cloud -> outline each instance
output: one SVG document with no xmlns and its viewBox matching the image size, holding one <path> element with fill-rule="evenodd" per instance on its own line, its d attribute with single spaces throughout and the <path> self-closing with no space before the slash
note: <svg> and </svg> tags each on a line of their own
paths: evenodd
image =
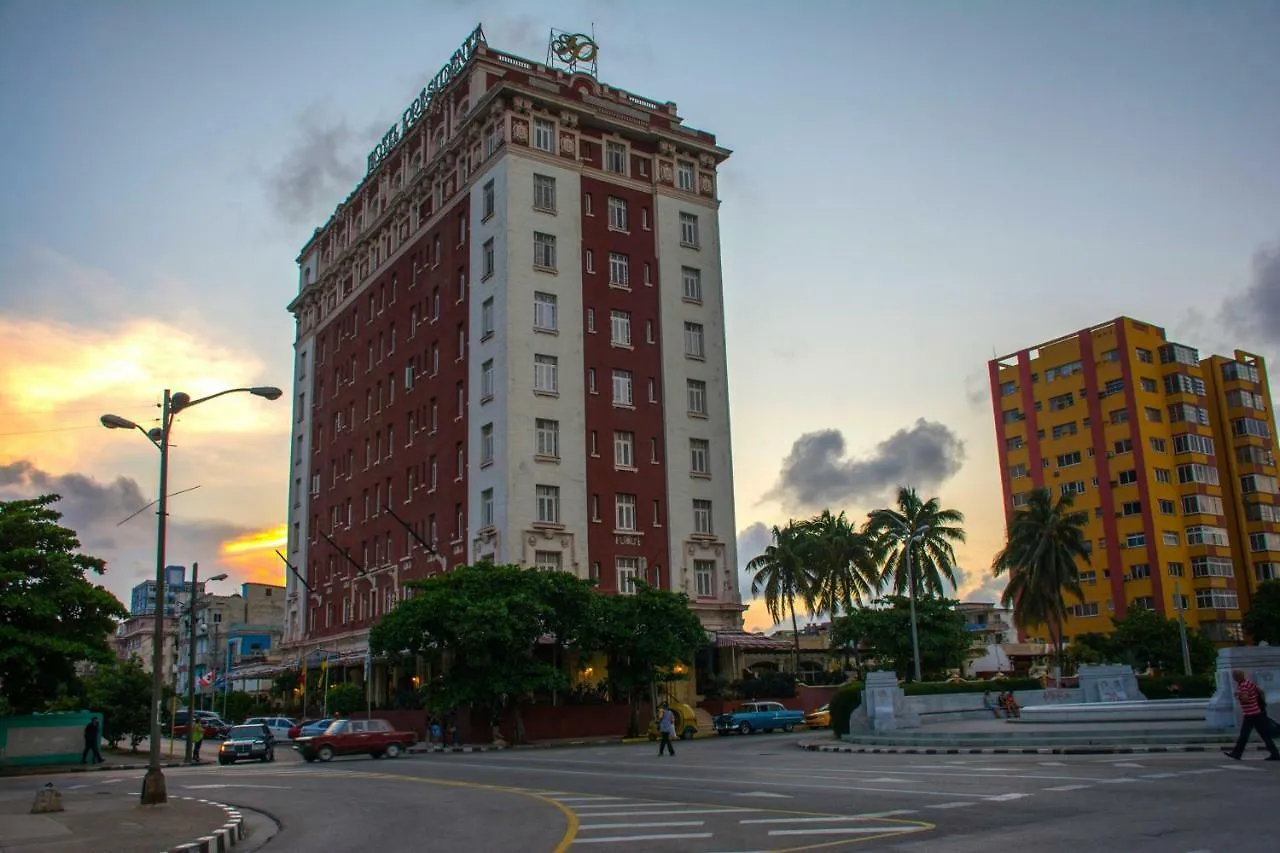
<svg viewBox="0 0 1280 853">
<path fill-rule="evenodd" d="M 990 380 L 986 370 L 969 372 L 964 379 L 964 391 L 967 402 L 976 409 L 989 409 L 991 404 Z"/>
<path fill-rule="evenodd" d="M 831 429 L 803 434 L 793 445 L 791 452 L 783 462 L 778 481 L 767 496 L 801 508 L 818 508 L 840 503 L 876 500 L 897 485 L 909 485 L 923 489 L 932 489 L 959 471 L 965 457 L 964 444 L 949 427 L 921 418 L 909 429 L 901 429 L 877 445 L 872 454 L 859 458 L 846 458 L 846 440 L 839 430 Z"/>
<path fill-rule="evenodd" d="M 327 116 L 319 106 L 311 106 L 297 118 L 298 137 L 277 165 L 269 171 L 266 181 L 267 196 L 275 212 L 290 225 L 315 225 L 326 221 L 339 202 L 349 194 L 363 176 L 368 151 L 384 133 L 389 121 L 360 130 L 353 128 L 345 118 L 337 119 Z"/>
<path fill-rule="evenodd" d="M 1224 303 L 1222 313 L 1225 324 L 1234 332 L 1267 345 L 1275 346 L 1280 345 L 1280 242 L 1261 248 L 1255 255 L 1253 281 L 1242 293 L 1227 298 Z"/>
<path fill-rule="evenodd" d="M 996 578 L 987 571 L 979 577 L 981 583 L 963 595 L 963 600 L 967 602 L 999 602 L 1008 581 L 1007 577 Z"/>
<path fill-rule="evenodd" d="M 0 500 L 9 501 L 53 493 L 63 498 L 52 507 L 63 514 L 62 524 L 76 532 L 84 552 L 107 560 L 107 573 L 102 583 L 127 604 L 131 587 L 154 576 L 156 537 L 154 508 L 138 513 L 152 501 L 135 480 L 123 476 L 104 482 L 77 472 L 53 474 L 38 467 L 26 459 L 0 465 Z M 276 569 L 250 548 L 234 549 L 235 543 L 249 542 L 258 531 L 220 519 L 193 519 L 181 517 L 181 496 L 171 497 L 165 562 L 181 566 L 199 562 L 206 577 L 224 570 L 237 581 L 256 580 L 280 583 L 283 565 L 268 548 L 265 552 L 281 569 Z"/>
</svg>

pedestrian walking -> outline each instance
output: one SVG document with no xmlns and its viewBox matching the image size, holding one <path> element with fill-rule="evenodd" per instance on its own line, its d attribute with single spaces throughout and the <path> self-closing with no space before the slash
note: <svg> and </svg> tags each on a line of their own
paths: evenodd
<svg viewBox="0 0 1280 853">
<path fill-rule="evenodd" d="M 89 758 L 93 759 L 92 763 L 96 764 L 105 762 L 100 752 L 101 729 L 97 716 L 92 716 L 84 731 L 84 749 L 82 753 L 82 764 L 86 763 Z"/>
<path fill-rule="evenodd" d="M 662 703 L 659 721 L 660 742 L 658 756 L 662 756 L 665 749 L 673 758 L 675 754 L 671 739 L 675 733 L 675 721 L 674 714 L 667 703 Z"/>
<path fill-rule="evenodd" d="M 1235 697 L 1240 705 L 1243 719 L 1239 736 L 1233 749 L 1222 748 L 1227 757 L 1241 761 L 1251 733 L 1257 730 L 1269 752 L 1268 761 L 1280 761 L 1280 754 L 1271 735 L 1272 723 L 1264 711 L 1261 692 L 1255 683 L 1246 677 L 1242 670 L 1234 670 L 1231 675 L 1236 684 Z"/>
<path fill-rule="evenodd" d="M 196 719 L 192 719 L 190 723 L 190 738 L 192 745 L 192 759 L 194 763 L 200 763 L 200 751 L 202 742 L 204 738 L 204 726 L 201 720 Z"/>
</svg>

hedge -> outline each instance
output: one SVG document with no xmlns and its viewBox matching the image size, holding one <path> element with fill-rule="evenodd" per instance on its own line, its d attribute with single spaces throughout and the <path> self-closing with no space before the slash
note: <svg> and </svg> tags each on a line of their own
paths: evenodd
<svg viewBox="0 0 1280 853">
<path fill-rule="evenodd" d="M 1215 677 L 1210 675 L 1138 677 L 1139 688 L 1144 696 L 1149 700 L 1175 698 L 1168 689 L 1176 683 L 1180 689 L 1176 698 L 1211 698 L 1215 691 Z"/>
<path fill-rule="evenodd" d="M 839 688 L 833 695 L 829 702 L 830 724 L 833 735 L 838 738 L 848 733 L 849 716 L 859 707 L 862 697 L 863 684 L 857 681 L 853 681 Z"/>
</svg>

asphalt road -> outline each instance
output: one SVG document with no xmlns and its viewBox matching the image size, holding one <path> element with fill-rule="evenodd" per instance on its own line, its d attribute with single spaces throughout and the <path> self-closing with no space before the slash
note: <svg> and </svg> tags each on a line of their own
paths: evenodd
<svg viewBox="0 0 1280 853">
<path fill-rule="evenodd" d="M 1217 753 L 1083 756 L 870 755 L 804 752 L 795 744 L 811 734 L 717 738 L 677 744 L 677 757 L 658 757 L 652 744 L 408 756 L 393 761 L 351 758 L 307 765 L 284 753 L 274 764 L 168 770 L 170 793 L 202 796 L 270 813 L 283 827 L 266 846 L 267 853 L 443 851 L 695 851 L 702 853 L 859 848 L 902 851 L 1112 851 L 1179 853 L 1274 851 L 1278 848 L 1275 808 L 1280 799 L 1280 764 L 1261 762 L 1261 752 L 1238 764 Z M 133 786 L 141 771 L 65 776 L 66 784 Z"/>
</svg>

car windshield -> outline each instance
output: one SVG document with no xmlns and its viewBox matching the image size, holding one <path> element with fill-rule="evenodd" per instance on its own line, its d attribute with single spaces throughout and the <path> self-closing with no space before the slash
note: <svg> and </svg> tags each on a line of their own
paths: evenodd
<svg viewBox="0 0 1280 853">
<path fill-rule="evenodd" d="M 229 737 L 232 739 L 254 739 L 261 738 L 265 735 L 261 726 L 243 725 L 231 729 Z"/>
<path fill-rule="evenodd" d="M 334 735 L 340 734 L 346 731 L 348 727 L 346 720 L 334 720 L 325 731 L 325 734 Z"/>
</svg>

